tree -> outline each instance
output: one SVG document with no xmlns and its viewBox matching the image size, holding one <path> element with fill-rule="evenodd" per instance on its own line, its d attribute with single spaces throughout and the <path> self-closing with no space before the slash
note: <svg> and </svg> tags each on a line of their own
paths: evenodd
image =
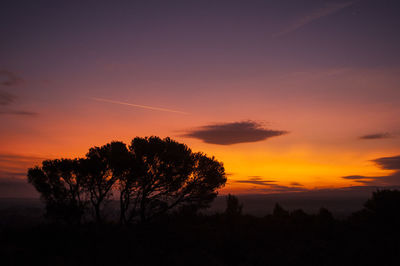
<svg viewBox="0 0 400 266">
<path fill-rule="evenodd" d="M 114 142 L 98 147 L 92 147 L 83 159 L 67 159 L 44 161 L 42 165 L 28 170 L 28 179 L 36 188 L 45 202 L 48 215 L 65 219 L 73 218 L 80 221 L 83 215 L 89 208 L 93 210 L 95 222 L 101 223 L 104 219 L 103 209 L 106 203 L 113 197 L 114 193 L 119 192 L 120 214 L 120 223 L 130 223 L 135 219 L 139 219 L 143 222 L 176 208 L 189 208 L 195 210 L 209 206 L 217 194 L 216 190 L 225 184 L 226 179 L 223 165 L 213 157 L 209 157 L 202 153 L 194 153 L 185 145 L 174 141 L 169 138 L 163 139 L 156 137 L 134 138 L 129 148 L 122 142 Z"/>
<path fill-rule="evenodd" d="M 105 204 L 113 195 L 113 188 L 116 187 L 118 180 L 123 180 L 123 176 L 127 174 L 129 167 L 129 154 L 125 144 L 121 142 L 111 142 L 111 143 L 98 147 L 90 148 L 89 152 L 86 155 L 86 159 L 82 160 L 82 164 L 81 171 L 82 175 L 86 176 L 85 181 L 86 181 L 85 186 L 95 213 L 95 218 L 98 223 L 101 223 L 103 219 L 102 210 Z"/>
<path fill-rule="evenodd" d="M 375 192 L 373 192 L 372 198 L 367 201 L 364 205 L 370 216 L 374 217 L 377 221 L 381 221 L 388 225 L 391 224 L 397 226 L 400 221 L 400 190 L 395 190 L 385 189 L 383 190 L 378 190 Z"/>
<path fill-rule="evenodd" d="M 80 223 L 86 207 L 87 207 L 87 198 L 84 191 L 84 185 L 86 176 L 81 175 L 79 170 L 80 168 L 81 161 L 76 159 L 59 159 L 55 160 L 49 160 L 43 161 L 42 166 L 29 169 L 28 174 L 28 182 L 32 184 L 38 191 L 41 195 L 42 200 L 44 200 L 46 204 L 46 216 L 51 219 L 56 220 L 62 220 L 71 223 Z"/>
<path fill-rule="evenodd" d="M 229 194 L 228 195 L 226 198 L 227 207 L 226 205 L 226 207 L 225 214 L 230 217 L 233 217 L 240 216 L 242 212 L 243 205 L 241 204 L 240 204 L 239 200 L 236 196 Z"/>
<path fill-rule="evenodd" d="M 273 216 L 279 218 L 288 218 L 289 216 L 289 212 L 283 208 L 280 204 L 276 203 L 273 210 Z"/>
<path fill-rule="evenodd" d="M 217 194 L 216 190 L 224 185 L 226 181 L 225 173 L 222 163 L 201 153 L 194 153 L 185 145 L 174 141 L 169 138 L 161 139 L 158 137 L 134 138 L 129 148 L 133 155 L 135 161 L 131 178 L 135 182 L 131 182 L 132 186 L 131 200 L 133 203 L 129 217 L 139 216 L 141 221 L 145 222 L 158 215 L 165 213 L 174 208 L 189 206 L 198 209 L 208 207 Z"/>
<path fill-rule="evenodd" d="M 334 218 L 331 212 L 327 209 L 323 207 L 319 209 L 317 216 L 317 218 L 320 222 L 325 223 L 332 223 L 334 220 Z"/>
</svg>

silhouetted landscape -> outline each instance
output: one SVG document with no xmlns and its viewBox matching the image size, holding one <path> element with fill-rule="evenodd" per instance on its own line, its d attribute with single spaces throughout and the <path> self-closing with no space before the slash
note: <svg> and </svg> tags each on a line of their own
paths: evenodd
<svg viewBox="0 0 400 266">
<path fill-rule="evenodd" d="M 176 213 L 162 216 L 147 224 L 134 224 L 127 226 L 121 226 L 115 221 L 109 221 L 103 224 L 94 224 L 70 225 L 48 222 L 43 217 L 43 209 L 37 201 L 28 208 L 21 208 L 27 202 L 20 202 L 7 210 L 2 205 L 0 242 L 2 261 L 3 265 L 25 265 L 29 264 L 42 265 L 125 265 L 397 265 L 399 258 L 400 191 L 383 191 L 375 192 L 364 208 L 343 219 L 334 218 L 328 209 L 320 209 L 317 213 L 309 214 L 300 209 L 288 211 L 282 206 L 278 205 L 271 211 L 262 216 L 242 214 L 238 205 L 227 204 L 227 197 L 221 197 L 219 201 L 225 201 L 225 209 L 219 213 L 198 214 Z"/>
<path fill-rule="evenodd" d="M 194 153 L 185 145 L 167 138 L 148 137 L 133 139 L 129 147 L 121 142 L 114 142 L 98 147 L 91 147 L 85 158 L 45 160 L 42 165 L 28 169 L 28 180 L 41 195 L 41 199 L 1 199 L 0 204 L 0 248 L 3 262 L 7 265 L 212 265 L 397 265 L 400 252 L 400 190 L 386 189 L 374 191 L 366 202 L 360 203 L 361 197 L 352 191 L 347 191 L 349 197 L 341 197 L 341 202 L 329 195 L 331 191 L 305 192 L 270 195 L 221 196 L 212 204 L 217 195 L 216 190 L 226 182 L 223 164 L 202 153 Z M 326 206 L 334 209 L 333 214 Z M 252 207 L 246 210 L 244 204 Z"/>
</svg>

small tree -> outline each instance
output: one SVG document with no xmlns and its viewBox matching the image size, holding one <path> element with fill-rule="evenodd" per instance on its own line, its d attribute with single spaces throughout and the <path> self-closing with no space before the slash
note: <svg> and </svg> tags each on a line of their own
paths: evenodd
<svg viewBox="0 0 400 266">
<path fill-rule="evenodd" d="M 80 223 L 88 202 L 85 193 L 84 185 L 86 176 L 83 175 L 79 172 L 81 161 L 76 159 L 61 159 L 59 160 L 49 160 L 43 161 L 42 166 L 29 169 L 28 174 L 28 182 L 32 184 L 38 191 L 46 204 L 46 216 L 51 219 L 56 220 L 62 220 L 71 223 Z"/>
<path fill-rule="evenodd" d="M 381 221 L 388 225 L 390 224 L 394 225 L 395 223 L 397 226 L 400 221 L 400 190 L 393 190 L 385 189 L 383 190 L 378 190 L 375 192 L 373 192 L 372 198 L 367 201 L 364 205 L 369 214 L 373 217 L 378 221 Z"/>
<path fill-rule="evenodd" d="M 289 212 L 283 208 L 280 204 L 276 203 L 273 210 L 273 216 L 277 218 L 288 218 L 289 216 Z"/>
<path fill-rule="evenodd" d="M 327 209 L 323 207 L 321 208 L 320 208 L 317 215 L 317 219 L 322 222 L 325 223 L 330 223 L 335 220 L 331 212 Z"/>
<path fill-rule="evenodd" d="M 226 202 L 227 204 L 225 212 L 226 215 L 232 217 L 240 216 L 242 212 L 243 205 L 241 204 L 240 204 L 239 200 L 236 196 L 229 194 L 228 195 L 226 198 Z"/>
</svg>

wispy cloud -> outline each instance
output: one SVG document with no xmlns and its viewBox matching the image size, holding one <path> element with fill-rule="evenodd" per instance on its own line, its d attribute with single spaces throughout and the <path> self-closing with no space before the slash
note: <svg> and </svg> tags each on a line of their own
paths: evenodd
<svg viewBox="0 0 400 266">
<path fill-rule="evenodd" d="M 45 158 L 40 156 L 30 155 L 15 154 L 5 153 L 0 153 L 0 162 L 5 161 L 25 161 L 40 160 L 44 160 Z"/>
<path fill-rule="evenodd" d="M 345 179 L 354 180 L 358 180 L 371 179 L 371 177 L 356 175 L 352 175 L 350 176 L 345 176 L 341 178 Z"/>
<path fill-rule="evenodd" d="M 289 184 L 292 186 L 297 187 L 302 187 L 303 185 L 297 182 L 293 182 Z"/>
<path fill-rule="evenodd" d="M 311 12 L 297 20 L 293 23 L 277 34 L 275 35 L 278 36 L 282 36 L 288 34 L 297 30 L 314 21 L 330 15 L 352 5 L 358 1 L 349 1 L 351 2 L 339 3 L 325 3 L 325 6 L 315 10 Z"/>
<path fill-rule="evenodd" d="M 30 116 L 34 116 L 38 114 L 38 113 L 30 111 L 10 109 L 7 107 L 13 104 L 17 98 L 18 97 L 14 94 L 6 91 L 0 91 L 0 106 L 3 106 L 0 110 L 0 115 L 7 115 Z M 18 85 L 21 81 L 22 83 L 22 79 L 14 73 L 10 71 L 6 70 L 0 70 L 0 85 L 3 86 L 11 87 L 15 85 Z"/>
<path fill-rule="evenodd" d="M 0 109 L 0 115 L 9 115 L 28 116 L 33 116 L 38 115 L 38 113 L 30 111 L 22 110 L 9 109 L 8 106 L 12 105 L 17 97 L 13 94 L 7 92 L 1 91 L 0 92 L 0 106 L 4 106 Z"/>
<path fill-rule="evenodd" d="M 373 134 L 369 134 L 365 135 L 359 137 L 359 139 L 368 140 L 383 139 L 392 138 L 395 137 L 389 133 L 377 133 Z"/>
<path fill-rule="evenodd" d="M 309 189 L 299 186 L 287 186 L 275 184 L 269 184 L 269 185 L 261 187 L 256 187 L 252 189 L 255 191 L 261 191 L 265 193 L 276 193 L 295 192 L 304 192 L 309 191 Z"/>
<path fill-rule="evenodd" d="M 400 185 L 400 154 L 399 156 L 387 157 L 378 158 L 371 161 L 377 164 L 379 168 L 386 170 L 395 170 L 394 172 L 388 175 L 384 176 L 364 176 L 358 175 L 346 176 L 342 177 L 342 178 L 354 181 L 366 185 L 383 186 L 387 186 Z"/>
<path fill-rule="evenodd" d="M 261 124 L 257 122 L 253 121 L 241 121 L 243 122 L 223 123 L 208 125 L 196 129 L 190 130 L 185 134 L 181 136 L 185 137 L 196 138 L 201 140 L 206 143 L 224 145 L 229 145 L 241 143 L 256 142 L 265 140 L 269 138 L 283 135 L 289 133 L 286 131 L 278 130 L 274 130 L 263 128 Z"/>
<path fill-rule="evenodd" d="M 256 191 L 260 191 L 272 193 L 280 192 L 294 192 L 307 191 L 307 189 L 305 188 L 300 184 L 296 182 L 292 182 L 289 186 L 281 185 L 277 184 L 277 181 L 273 180 L 265 180 L 260 177 L 256 176 L 252 177 L 249 177 L 249 179 L 240 180 L 236 180 L 232 181 L 235 183 L 248 184 L 254 185 L 253 189 Z"/>
<path fill-rule="evenodd" d="M 377 165 L 383 169 L 390 170 L 400 170 L 400 155 L 398 156 L 388 157 L 384 157 L 373 160 Z"/>
<path fill-rule="evenodd" d="M 8 177 L 21 177 L 26 176 L 27 169 L 44 160 L 45 158 L 39 156 L 29 155 L 18 154 L 0 153 L 0 179 Z"/>
<path fill-rule="evenodd" d="M 10 115 L 27 116 L 35 116 L 39 114 L 36 112 L 20 110 L 0 110 L 0 115 Z"/>
<path fill-rule="evenodd" d="M 301 186 L 286 186 L 274 184 L 271 184 L 270 189 L 271 190 L 277 192 L 299 192 L 308 191 L 308 189 Z"/>
<path fill-rule="evenodd" d="M 233 182 L 239 183 L 243 183 L 256 185 L 265 186 L 271 186 L 271 183 L 275 183 L 277 181 L 271 180 L 264 180 L 260 177 L 256 176 L 252 177 L 248 178 L 250 179 L 242 180 L 236 180 Z"/>
<path fill-rule="evenodd" d="M 0 70 L 0 84 L 4 86 L 13 86 L 19 84 L 23 80 L 14 73 L 10 71 L 6 70 L 2 69 L 4 70 Z"/>
<path fill-rule="evenodd" d="M 0 105 L 8 105 L 14 102 L 16 98 L 16 96 L 10 93 L 4 91 L 0 91 Z"/>
<path fill-rule="evenodd" d="M 145 109 L 156 111 L 169 112 L 174 113 L 185 114 L 185 115 L 189 114 L 189 113 L 181 111 L 164 108 L 157 107 L 151 106 L 141 105 L 130 103 L 119 101 L 112 100 L 101 98 L 90 98 L 95 101 L 110 103 L 128 106 Z"/>
<path fill-rule="evenodd" d="M 4 178 L 5 177 L 12 177 L 25 178 L 27 176 L 27 172 L 25 171 L 26 172 L 20 171 L 6 171 L 0 170 L 0 179 Z"/>
</svg>

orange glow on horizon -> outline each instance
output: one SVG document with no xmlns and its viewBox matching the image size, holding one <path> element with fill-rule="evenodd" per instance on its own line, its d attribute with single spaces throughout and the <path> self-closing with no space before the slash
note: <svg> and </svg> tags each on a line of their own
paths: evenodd
<svg viewBox="0 0 400 266">
<path fill-rule="evenodd" d="M 362 157 L 357 153 L 333 153 L 325 154 L 321 151 L 297 147 L 284 151 L 275 148 L 270 144 L 274 140 L 252 144 L 241 144 L 229 146 L 222 146 L 207 144 L 189 139 L 182 140 L 178 142 L 186 142 L 195 151 L 201 151 L 223 162 L 228 178 L 226 186 L 220 190 L 220 194 L 232 193 L 236 194 L 263 193 L 273 193 L 286 192 L 285 188 L 280 190 L 267 185 L 260 184 L 244 183 L 255 178 L 259 181 L 272 181 L 271 184 L 281 187 L 291 187 L 295 184 L 301 189 L 338 188 L 361 185 L 353 180 L 346 180 L 341 177 L 350 175 L 379 176 L 389 175 L 391 171 L 379 169 L 371 160 L 383 154 L 366 154 Z M 85 155 L 89 147 L 103 145 L 112 140 L 120 140 L 129 145 L 130 138 L 110 138 L 101 142 L 101 137 L 97 138 L 90 136 L 83 137 L 76 142 L 76 147 L 68 146 L 63 152 L 59 150 L 47 153 L 27 154 L 25 158 L 19 162 L 2 162 L 0 168 L 18 172 L 38 164 L 44 159 L 81 157 Z M 39 147 L 44 150 L 51 151 L 50 147 Z M 90 146 L 84 143 L 92 143 Z"/>
</svg>

